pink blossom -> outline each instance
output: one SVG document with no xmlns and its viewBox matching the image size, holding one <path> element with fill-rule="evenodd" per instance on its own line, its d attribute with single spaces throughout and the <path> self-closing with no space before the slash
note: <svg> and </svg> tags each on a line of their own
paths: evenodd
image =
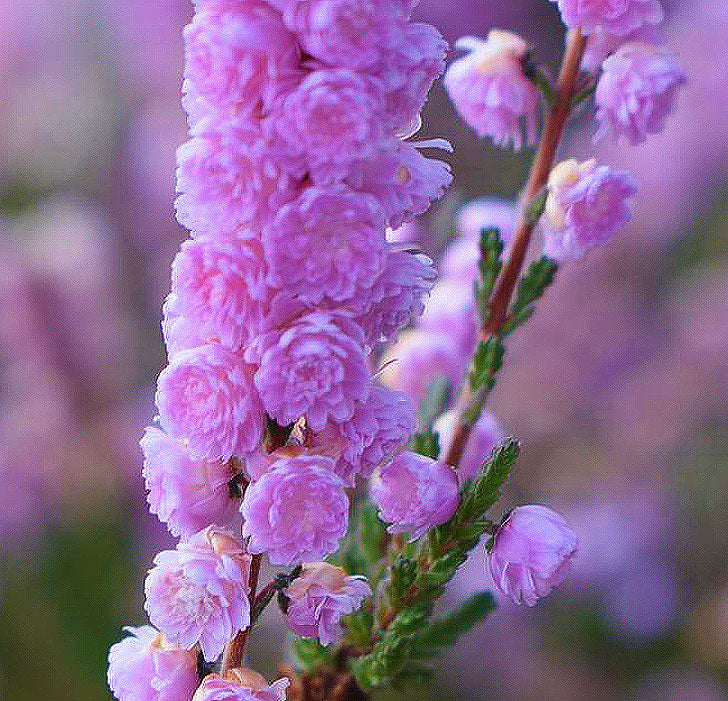
<svg viewBox="0 0 728 701">
<path fill-rule="evenodd" d="M 421 242 L 423 237 L 422 226 L 415 220 L 404 223 L 395 229 L 389 228 L 386 233 L 386 238 L 389 244 L 413 244 Z"/>
<path fill-rule="evenodd" d="M 637 185 L 631 175 L 625 171 L 612 169 L 606 166 L 598 166 L 594 159 L 580 164 L 572 159 L 556 165 L 550 176 L 548 183 L 549 192 L 544 213 L 539 224 L 544 240 L 544 253 L 557 260 L 583 257 L 589 250 L 609 242 L 631 220 L 632 212 L 630 200 L 637 192 Z"/>
<path fill-rule="evenodd" d="M 384 369 L 381 374 L 382 383 L 387 386 L 404 392 L 418 405 L 422 400 L 433 381 L 445 376 L 454 390 L 459 387 L 465 375 L 468 358 L 461 355 L 460 348 L 449 336 L 420 329 L 414 329 L 402 333 L 398 341 L 388 349 L 382 359 Z"/>
<path fill-rule="evenodd" d="M 431 527 L 443 524 L 452 517 L 459 503 L 458 481 L 454 470 L 444 463 L 410 452 L 402 452 L 389 464 L 375 472 L 371 486 L 371 495 L 378 507 L 381 519 L 391 524 L 388 528 L 389 533 L 409 533 L 412 540 L 416 540 L 426 533 Z"/>
<path fill-rule="evenodd" d="M 347 576 L 342 568 L 333 566 L 325 562 L 317 562 L 304 565 L 300 576 L 294 580 L 285 592 L 288 602 L 285 621 L 295 634 L 305 638 L 317 638 L 322 645 L 326 646 L 337 643 L 341 637 L 340 618 L 356 611 L 361 605 L 362 601 L 372 595 L 371 588 L 364 577 L 356 576 Z"/>
<path fill-rule="evenodd" d="M 216 109 L 222 116 L 255 113 L 263 106 L 267 106 L 279 91 L 281 82 L 295 74 L 299 67 L 299 50 L 294 37 L 285 27 L 279 14 L 266 3 L 259 0 L 247 0 L 243 3 L 228 3 L 204 10 L 199 10 L 184 31 L 186 50 L 185 77 L 191 92 L 204 110 Z"/>
<path fill-rule="evenodd" d="M 237 355 L 216 343 L 176 353 L 169 364 L 160 374 L 157 385 L 156 402 L 162 427 L 171 437 L 188 440 L 190 454 L 197 459 L 214 459 L 227 460 L 234 455 L 244 456 L 256 450 L 260 444 L 265 424 L 264 412 L 253 382 L 253 369 Z"/>
<path fill-rule="evenodd" d="M 546 596 L 565 579 L 577 549 L 577 537 L 562 517 L 547 507 L 536 505 L 515 508 L 504 524 L 498 529 L 489 558 L 489 567 L 496 586 L 517 604 L 524 603 L 534 607 L 538 598 Z"/>
<path fill-rule="evenodd" d="M 179 313 L 177 294 L 170 293 L 166 298 L 162 308 L 163 316 L 161 325 L 164 342 L 170 359 L 179 352 L 200 346 L 210 342 L 211 338 L 206 338 L 200 333 L 200 329 L 193 323 Z"/>
<path fill-rule="evenodd" d="M 618 136 L 624 135 L 633 146 L 642 143 L 648 135 L 660 133 L 667 118 L 674 108 L 677 89 L 686 82 L 686 77 L 674 56 L 664 49 L 641 43 L 630 43 L 623 46 L 605 60 L 595 95 L 597 110 L 596 116 L 600 126 L 594 140 L 605 135 L 610 129 Z"/>
<path fill-rule="evenodd" d="M 461 38 L 456 44 L 456 48 L 470 52 L 451 64 L 444 78 L 445 87 L 459 114 L 481 137 L 491 137 L 495 144 L 504 148 L 510 144 L 517 150 L 535 143 L 537 132 L 539 93 L 532 81 L 525 75 L 522 64 L 529 49 L 525 41 L 517 35 L 500 30 L 491 30 L 486 41 L 470 37 Z"/>
<path fill-rule="evenodd" d="M 360 328 L 345 315 L 322 312 L 312 312 L 295 321 L 287 328 L 262 335 L 248 351 L 247 357 L 260 365 L 255 375 L 255 383 L 267 413 L 284 426 L 305 416 L 309 427 L 314 430 L 321 430 L 329 418 L 336 421 L 346 421 L 353 416 L 355 403 L 368 397 L 370 372 L 363 351 L 363 338 Z"/>
<path fill-rule="evenodd" d="M 261 244 L 253 239 L 237 239 L 226 241 L 217 241 L 204 238 L 185 240 L 172 265 L 172 293 L 177 295 L 176 310 L 204 337 L 213 338 L 232 349 L 237 349 L 249 341 L 250 337 L 260 331 L 266 314 L 271 292 L 267 284 L 267 269 Z"/>
<path fill-rule="evenodd" d="M 595 31 L 588 36 L 582 60 L 581 69 L 594 73 L 600 70 L 604 61 L 607 57 L 626 43 L 631 42 L 644 42 L 655 45 L 664 44 L 664 38 L 661 25 L 653 24 L 644 24 L 626 35 L 611 34 L 601 30 Z"/>
<path fill-rule="evenodd" d="M 457 470 L 458 476 L 461 482 L 476 477 L 481 471 L 484 465 L 490 458 L 494 450 L 505 438 L 504 432 L 496 417 L 488 411 L 482 413 L 472 429 L 466 445 L 465 451 L 459 463 Z M 439 417 L 434 426 L 434 430 L 439 434 L 440 450 L 441 457 L 447 455 L 452 439 L 457 419 L 457 410 L 450 410 Z"/>
<path fill-rule="evenodd" d="M 645 24 L 657 24 L 663 20 L 663 11 L 659 0 L 550 0 L 557 3 L 562 15 L 563 22 L 569 27 L 580 27 L 583 32 L 588 35 L 598 31 L 602 31 L 616 35 L 625 35 Z"/>
<path fill-rule="evenodd" d="M 385 105 L 381 89 L 372 78 L 348 69 L 339 68 L 312 72 L 277 104 L 272 116 L 277 133 L 286 146 L 285 151 L 288 158 L 303 157 L 307 166 L 315 166 L 321 164 L 340 164 L 345 165 L 356 158 L 370 153 L 384 134 Z"/>
<path fill-rule="evenodd" d="M 263 677 L 253 670 L 237 668 L 229 671 L 224 677 L 213 674 L 208 675 L 202 682 L 194 696 L 193 701 L 286 701 L 286 690 L 291 682 L 286 678 L 282 678 L 269 685 Z"/>
<path fill-rule="evenodd" d="M 220 130 L 210 121 L 198 126 L 194 137 L 177 150 L 177 191 L 179 195 L 175 204 L 178 221 L 196 235 L 205 235 L 215 238 L 228 238 L 241 232 L 245 234 L 250 226 L 266 220 L 284 203 L 295 198 L 300 188 L 298 182 L 283 170 L 273 157 L 269 143 L 257 129 L 237 123 Z"/>
<path fill-rule="evenodd" d="M 342 480 L 333 472 L 334 460 L 323 456 L 300 456 L 281 459 L 275 463 L 270 471 L 247 487 L 241 508 L 244 519 L 243 532 L 249 539 L 249 552 L 256 554 L 266 552 L 271 563 L 275 565 L 292 565 L 298 562 L 321 560 L 335 551 L 347 530 L 349 503 Z"/>
<path fill-rule="evenodd" d="M 118 701 L 191 701 L 198 684 L 196 651 L 183 649 L 171 643 L 151 625 L 136 628 L 127 626 L 124 630 L 130 635 L 110 648 L 107 678 L 109 687 Z"/>
<path fill-rule="evenodd" d="M 348 302 L 361 305 L 357 299 L 370 288 L 383 268 L 386 249 L 385 223 L 373 199 L 354 192 L 341 184 L 328 187 L 309 187 L 297 201 L 283 207 L 273 221 L 263 232 L 263 243 L 270 271 L 269 278 L 270 283 L 298 296 L 304 303 L 317 304 L 324 298 L 343 303 Z"/>
<path fill-rule="evenodd" d="M 372 287 L 369 303 L 363 314 L 355 318 L 362 330 L 368 345 L 373 346 L 381 342 L 394 340 L 399 332 L 422 314 L 424 307 L 423 298 L 432 288 L 437 274 L 431 261 L 425 255 L 392 251 L 387 257 L 387 261 L 383 271 Z"/>
<path fill-rule="evenodd" d="M 394 140 L 382 142 L 377 152 L 370 158 L 354 162 L 345 180 L 355 190 L 373 195 L 386 216 L 388 226 L 395 228 L 427 211 L 431 203 L 442 197 L 446 188 L 452 181 L 452 174 L 448 164 L 440 160 L 428 158 L 422 155 L 421 149 L 431 147 L 449 147 L 448 142 L 410 142 Z"/>
<path fill-rule="evenodd" d="M 183 442 L 169 437 L 159 429 L 149 427 L 140 442 L 144 455 L 144 465 L 142 473 L 144 477 L 151 511 L 165 523 L 173 535 L 184 539 L 213 524 L 225 526 L 230 523 L 237 511 L 238 502 L 230 496 L 230 483 L 235 475 L 231 466 L 221 461 L 208 462 L 192 459 Z"/>
<path fill-rule="evenodd" d="M 410 399 L 404 394 L 373 384 L 368 399 L 356 405 L 354 414 L 350 420 L 341 423 L 329 422 L 323 430 L 311 436 L 306 446 L 319 453 L 332 457 L 336 461 L 333 469 L 348 486 L 354 486 L 357 474 L 369 477 L 376 468 L 408 443 L 415 429 L 415 409 Z"/>
<path fill-rule="evenodd" d="M 273 0 L 273 4 L 282 9 L 285 23 L 295 33 L 305 52 L 327 65 L 361 69 L 372 68 L 387 48 L 391 47 L 402 28 L 404 17 L 401 3 L 390 0 Z"/>
<path fill-rule="evenodd" d="M 213 661 L 221 654 L 225 645 L 239 631 L 244 630 L 250 625 L 250 610 L 248 598 L 248 583 L 250 558 L 239 541 L 229 534 L 211 527 L 178 544 L 176 550 L 161 551 L 154 559 L 155 567 L 149 571 L 145 584 L 146 603 L 145 608 L 152 623 L 164 633 L 170 641 L 190 650 L 198 642 L 206 661 Z"/>
<path fill-rule="evenodd" d="M 450 337 L 456 345 L 460 356 L 466 358 L 474 352 L 476 344 L 478 320 L 472 283 L 451 282 L 443 280 L 434 286 L 426 305 L 420 321 L 420 327 L 428 331 Z"/>
</svg>

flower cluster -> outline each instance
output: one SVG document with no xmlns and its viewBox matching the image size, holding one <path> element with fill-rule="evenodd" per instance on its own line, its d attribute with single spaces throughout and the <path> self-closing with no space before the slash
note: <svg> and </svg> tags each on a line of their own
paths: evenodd
<svg viewBox="0 0 728 701">
<path fill-rule="evenodd" d="M 267 554 L 271 563 L 290 566 L 323 560 L 337 549 L 348 527 L 349 499 L 346 489 L 400 452 L 415 431 L 414 406 L 405 396 L 375 383 L 367 353 L 395 336 L 420 314 L 435 277 L 431 260 L 387 242 L 387 231 L 412 221 L 441 196 L 452 178 L 447 163 L 424 156 L 424 149 L 450 146 L 443 141 L 413 142 L 429 87 L 444 69 L 446 43 L 433 27 L 410 21 L 411 3 L 400 0 L 197 0 L 195 16 L 184 32 L 186 56 L 183 90 L 190 138 L 178 151 L 176 213 L 190 233 L 172 264 L 171 291 L 164 305 L 162 328 L 169 361 L 158 377 L 156 399 L 159 427 L 148 428 L 141 442 L 150 508 L 180 541 L 176 548 L 158 554 L 146 580 L 146 611 L 167 644 L 185 653 L 199 648 L 206 661 L 214 662 L 231 639 L 251 624 L 251 556 Z M 292 629 L 318 636 L 325 645 L 338 640 L 338 617 L 353 612 L 371 592 L 366 582 L 332 575 L 323 565 L 308 568 L 290 585 L 288 615 Z M 284 687 L 245 678 L 211 675 L 201 685 L 194 698 L 283 698 Z M 125 673 L 123 656 L 114 655 L 112 688 L 121 700 L 136 698 L 127 677 L 150 685 L 151 656 L 144 648 L 144 665 Z M 226 530 L 242 517 L 243 541 Z M 180 699 L 189 701 L 196 685 L 180 686 Z"/>
</svg>

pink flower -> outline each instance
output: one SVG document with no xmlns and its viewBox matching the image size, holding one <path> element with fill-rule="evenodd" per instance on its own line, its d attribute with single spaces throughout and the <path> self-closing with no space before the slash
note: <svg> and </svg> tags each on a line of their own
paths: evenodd
<svg viewBox="0 0 728 701">
<path fill-rule="evenodd" d="M 367 345 L 373 346 L 379 343 L 394 340 L 399 332 L 422 314 L 424 307 L 423 298 L 432 288 L 437 275 L 431 260 L 423 255 L 393 251 L 388 254 L 385 268 L 373 286 L 368 307 L 356 320 L 363 331 Z"/>
<path fill-rule="evenodd" d="M 235 475 L 231 466 L 221 461 L 207 462 L 192 459 L 184 443 L 168 436 L 158 429 L 149 427 L 140 442 L 144 455 L 143 471 L 151 512 L 157 514 L 160 520 L 165 523 L 173 535 L 184 539 L 213 524 L 225 526 L 229 524 L 236 513 L 239 502 L 230 497 L 230 483 Z"/>
<path fill-rule="evenodd" d="M 336 459 L 334 470 L 348 486 L 354 486 L 357 474 L 369 477 L 376 468 L 408 443 L 415 429 L 415 409 L 410 399 L 403 393 L 393 391 L 373 383 L 367 400 L 356 405 L 354 414 L 350 420 L 341 423 L 329 422 L 322 431 L 312 436 L 306 446 L 317 452 Z"/>
<path fill-rule="evenodd" d="M 267 552 L 271 564 L 288 566 L 299 562 L 321 560 L 335 551 L 347 531 L 349 503 L 342 480 L 333 472 L 334 460 L 321 456 L 301 456 L 290 458 L 282 458 L 273 465 L 271 470 L 247 487 L 241 508 L 244 519 L 243 534 L 249 538 L 249 551 L 255 554 Z"/>
<path fill-rule="evenodd" d="M 190 455 L 197 459 L 227 460 L 234 455 L 243 456 L 255 451 L 260 443 L 265 425 L 264 413 L 256 390 L 253 384 L 253 369 L 237 355 L 216 343 L 176 353 L 169 364 L 160 374 L 157 387 L 156 402 L 162 427 L 171 437 L 188 440 Z"/>
<path fill-rule="evenodd" d="M 442 161 L 424 157 L 420 150 L 424 148 L 450 148 L 449 143 L 439 140 L 429 142 L 411 143 L 394 139 L 382 143 L 378 151 L 371 157 L 353 163 L 345 181 L 355 190 L 371 194 L 385 214 L 388 226 L 395 228 L 427 211 L 431 203 L 442 197 L 446 188 L 453 181 L 449 165 Z"/>
<path fill-rule="evenodd" d="M 175 204 L 178 221 L 196 235 L 205 235 L 215 238 L 228 238 L 268 219 L 282 204 L 295 198 L 299 189 L 298 182 L 284 171 L 274 159 L 268 142 L 257 129 L 239 124 L 221 129 L 206 121 L 196 129 L 196 135 L 177 150 L 177 191 L 179 195 Z"/>
<path fill-rule="evenodd" d="M 359 327 L 345 315 L 322 312 L 312 312 L 294 322 L 287 328 L 262 335 L 248 351 L 248 358 L 260 366 L 255 375 L 255 383 L 267 413 L 283 425 L 295 422 L 304 415 L 311 430 L 321 430 L 329 418 L 336 421 L 346 421 L 353 416 L 355 403 L 368 397 L 370 373 L 363 351 L 363 339 Z"/>
<path fill-rule="evenodd" d="M 562 15 L 563 22 L 569 27 L 575 27 L 580 26 L 585 35 L 591 34 L 597 31 L 602 31 L 616 35 L 625 35 L 645 24 L 657 24 L 663 20 L 663 11 L 659 0 L 550 0 L 557 3 Z"/>
<path fill-rule="evenodd" d="M 378 507 L 381 519 L 391 524 L 387 530 L 391 533 L 409 533 L 412 540 L 416 540 L 426 533 L 431 527 L 443 524 L 453 516 L 459 504 L 458 481 L 454 470 L 445 464 L 411 452 L 402 452 L 391 463 L 375 472 L 371 486 L 371 495 Z"/>
<path fill-rule="evenodd" d="M 202 336 L 198 327 L 179 313 L 177 294 L 170 293 L 166 298 L 162 308 L 163 316 L 161 325 L 164 342 L 170 359 L 179 352 L 209 343 L 211 339 Z"/>
<path fill-rule="evenodd" d="M 471 355 L 475 350 L 478 328 L 478 320 L 473 289 L 473 282 L 468 283 L 452 282 L 443 280 L 435 285 L 426 304 L 420 322 L 420 327 L 428 331 L 450 337 L 458 348 L 458 355 L 465 358 Z"/>
<path fill-rule="evenodd" d="M 304 565 L 301 575 L 292 582 L 285 592 L 288 602 L 286 621 L 291 630 L 297 635 L 306 638 L 317 638 L 322 645 L 326 646 L 337 643 L 341 637 L 340 618 L 356 611 L 361 605 L 362 601 L 372 595 L 371 588 L 364 577 L 348 576 L 342 568 L 333 566 L 325 562 L 317 562 Z"/>
<path fill-rule="evenodd" d="M 626 43 L 631 42 L 643 42 L 656 45 L 665 43 L 661 26 L 654 24 L 645 24 L 625 35 L 610 34 L 600 29 L 590 34 L 587 40 L 581 66 L 582 70 L 594 73 L 598 72 L 606 58 Z"/>
<path fill-rule="evenodd" d="M 529 606 L 534 606 L 538 598 L 546 596 L 564 580 L 577 550 L 577 537 L 562 517 L 550 509 L 538 505 L 520 506 L 513 510 L 504 524 L 498 529 L 489 558 L 489 567 L 496 586 L 517 604 L 525 603 Z"/>
<path fill-rule="evenodd" d="M 456 48 L 469 51 L 467 55 L 453 62 L 448 69 L 444 79 L 444 83 L 451 100 L 462 118 L 480 137 L 491 137 L 495 144 L 505 148 L 511 143 L 516 150 L 535 144 L 537 129 L 539 92 L 531 80 L 525 75 L 522 64 L 529 50 L 528 46 L 522 38 L 514 34 L 500 30 L 491 30 L 486 41 L 470 37 L 460 39 L 456 44 Z"/>
<path fill-rule="evenodd" d="M 398 341 L 388 349 L 382 359 L 383 370 L 381 376 L 383 385 L 405 392 L 418 406 L 424 397 L 432 382 L 443 376 L 447 379 L 454 390 L 459 387 L 466 373 L 468 358 L 461 355 L 460 349 L 449 336 L 420 329 L 414 329 L 402 333 Z"/>
<path fill-rule="evenodd" d="M 341 303 L 348 302 L 361 306 L 359 298 L 369 290 L 383 268 L 386 246 L 384 221 L 372 198 L 354 192 L 341 184 L 328 187 L 311 187 L 296 201 L 282 208 L 274 220 L 263 232 L 263 243 L 270 271 L 269 278 L 270 283 L 298 296 L 302 300 L 313 305 L 325 298 Z"/>
<path fill-rule="evenodd" d="M 617 136 L 624 135 L 633 146 L 642 143 L 649 134 L 661 133 L 667 118 L 674 108 L 677 89 L 686 82 L 686 77 L 676 59 L 664 49 L 641 43 L 630 43 L 623 46 L 605 60 L 595 95 L 597 110 L 596 116 L 600 126 L 594 140 L 605 135 L 611 128 Z"/>
<path fill-rule="evenodd" d="M 146 601 L 145 608 L 152 623 L 164 633 L 170 641 L 189 649 L 199 642 L 204 658 L 212 662 L 221 654 L 226 644 L 238 631 L 244 630 L 250 625 L 250 610 L 248 598 L 248 583 L 250 560 L 241 543 L 230 534 L 213 528 L 207 528 L 177 545 L 176 550 L 161 551 L 154 559 L 155 567 L 149 571 L 145 584 Z"/>
<path fill-rule="evenodd" d="M 269 685 L 263 677 L 253 670 L 237 668 L 229 671 L 224 678 L 214 674 L 208 675 L 202 682 L 194 696 L 193 701 L 286 701 L 286 690 L 291 683 L 288 679 L 282 678 Z"/>
<path fill-rule="evenodd" d="M 124 629 L 130 635 L 110 648 L 107 678 L 109 687 L 118 701 L 191 701 L 199 682 L 197 672 L 197 655 L 195 650 L 185 650 L 171 643 L 161 634 L 151 626 L 128 627 Z"/>
<path fill-rule="evenodd" d="M 628 172 L 597 165 L 594 159 L 581 164 L 572 159 L 561 163 L 554 168 L 548 180 L 549 192 L 544 213 L 539 224 L 544 240 L 544 253 L 557 260 L 583 257 L 589 250 L 609 242 L 631 220 L 632 212 L 630 200 L 637 192 L 637 184 Z"/>
<path fill-rule="evenodd" d="M 277 133 L 285 144 L 288 157 L 302 156 L 307 166 L 315 166 L 321 164 L 346 164 L 371 152 L 383 135 L 385 108 L 381 88 L 370 78 L 347 68 L 313 71 L 277 104 L 272 117 Z"/>
<path fill-rule="evenodd" d="M 253 239 L 237 239 L 226 241 L 217 241 L 204 238 L 185 240 L 172 265 L 172 293 L 177 295 L 176 310 L 192 324 L 203 337 L 213 338 L 234 350 L 248 342 L 251 337 L 261 330 L 267 310 L 271 292 L 267 284 L 267 269 L 261 244 Z"/>
<path fill-rule="evenodd" d="M 285 23 L 297 36 L 306 53 L 328 65 L 360 69 L 371 68 L 380 58 L 383 52 L 395 42 L 398 32 L 402 30 L 404 17 L 401 4 L 390 0 L 273 0 L 273 4 L 282 9 Z"/>
<path fill-rule="evenodd" d="M 259 0 L 248 0 L 242 3 L 224 3 L 213 9 L 199 10 L 184 31 L 186 50 L 185 77 L 189 85 L 188 94 L 193 93 L 196 101 L 206 110 L 214 109 L 224 116 L 254 113 L 268 105 L 278 92 L 282 80 L 290 79 L 299 69 L 299 50 L 294 37 L 285 27 L 279 14 L 266 3 Z"/>
<path fill-rule="evenodd" d="M 503 430 L 496 417 L 491 412 L 483 412 L 473 427 L 462 458 L 457 468 L 458 476 L 461 482 L 474 478 L 482 471 L 484 464 L 488 461 L 496 447 L 502 442 L 505 437 Z M 434 426 L 434 430 L 439 434 L 440 450 L 440 455 L 445 457 L 450 447 L 458 413 L 454 410 L 450 410 L 439 417 Z"/>
</svg>

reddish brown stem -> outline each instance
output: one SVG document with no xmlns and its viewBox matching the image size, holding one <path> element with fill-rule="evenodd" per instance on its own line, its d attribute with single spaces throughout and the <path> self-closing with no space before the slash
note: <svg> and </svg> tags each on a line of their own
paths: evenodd
<svg viewBox="0 0 728 701">
<path fill-rule="evenodd" d="M 570 114 L 586 40 L 579 28 L 570 30 L 557 84 L 555 101 L 547 116 L 540 142 L 531 170 L 522 201 L 519 219 L 510 253 L 499 278 L 489 304 L 489 318 L 482 331 L 483 341 L 500 333 L 508 319 L 508 309 L 521 272 L 536 223 L 529 211 L 534 200 L 547 183 L 567 120 Z M 457 467 L 461 459 L 472 427 L 462 418 L 471 401 L 470 393 L 467 387 L 463 392 L 458 403 L 459 419 L 446 459 L 447 464 Z"/>
</svg>

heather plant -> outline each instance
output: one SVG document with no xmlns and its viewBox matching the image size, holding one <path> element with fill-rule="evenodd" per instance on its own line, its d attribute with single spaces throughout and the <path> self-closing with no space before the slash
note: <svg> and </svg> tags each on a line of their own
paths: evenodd
<svg viewBox="0 0 728 701">
<path fill-rule="evenodd" d="M 494 584 L 517 604 L 534 605 L 563 581 L 578 550 L 577 535 L 561 516 L 543 505 L 524 505 L 502 514 L 493 511 L 521 449 L 485 408 L 505 358 L 508 338 L 531 317 L 562 263 L 574 265 L 593 248 L 607 244 L 629 221 L 637 184 L 630 174 L 592 161 L 554 161 L 574 108 L 595 97 L 599 138 L 613 132 L 637 143 L 661 128 L 685 76 L 665 49 L 647 45 L 640 32 L 661 20 L 658 0 L 558 2 L 569 34 L 558 80 L 553 83 L 524 38 L 495 29 L 484 39 L 464 38 L 455 47 L 469 52 L 451 63 L 444 82 L 456 110 L 477 133 L 504 147 L 538 146 L 520 206 L 480 200 L 459 215 L 468 234 L 446 251 L 439 283 L 431 261 L 415 248 L 394 244 L 388 230 L 411 222 L 441 196 L 453 177 L 447 164 L 422 152 L 450 148 L 445 140 L 414 141 L 427 91 L 445 68 L 447 46 L 433 27 L 411 21 L 409 0 L 197 0 L 194 19 L 185 31 L 186 61 L 183 101 L 191 139 L 178 150 L 178 219 L 191 230 L 172 266 L 171 292 L 164 305 L 162 328 L 170 362 L 159 376 L 156 398 L 158 427 L 148 427 L 141 441 L 150 508 L 180 540 L 175 549 L 159 552 L 145 582 L 146 610 L 153 625 L 135 629 L 109 652 L 109 686 L 120 701 L 368 699 L 375 689 L 427 674 L 429 661 L 495 609 L 491 593 L 478 593 L 442 618 L 433 613 L 449 582 L 483 538 Z M 292 635 L 296 659 L 272 685 L 244 664 L 251 631 L 268 605 L 277 605 Z M 267 583 L 260 582 L 263 559 L 279 572 Z M 534 234 L 541 238 L 543 256 L 531 253 Z M 603 61 L 592 60 L 607 45 Z"/>
</svg>

